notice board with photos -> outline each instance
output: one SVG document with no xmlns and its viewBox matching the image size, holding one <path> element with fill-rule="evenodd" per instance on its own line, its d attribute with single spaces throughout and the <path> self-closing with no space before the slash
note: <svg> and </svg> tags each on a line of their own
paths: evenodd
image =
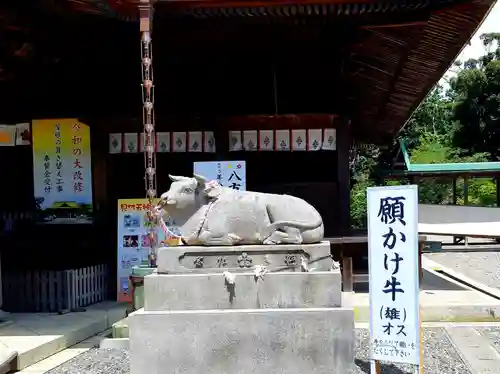
<svg viewBox="0 0 500 374">
<path fill-rule="evenodd" d="M 129 278 L 132 273 L 132 267 L 148 263 L 148 256 L 151 246 L 148 234 L 150 230 L 150 224 L 146 214 L 150 210 L 149 199 L 143 198 L 141 199 L 122 199 L 118 200 L 117 265 L 117 299 L 121 302 L 131 302 L 131 293 L 129 287 Z M 170 235 L 166 236 L 164 232 L 161 228 L 157 228 L 159 246 L 170 246 L 175 245 L 179 242 L 174 236 Z M 175 222 L 171 220 L 165 215 L 165 223 L 171 232 L 176 235 L 180 234 Z"/>
</svg>

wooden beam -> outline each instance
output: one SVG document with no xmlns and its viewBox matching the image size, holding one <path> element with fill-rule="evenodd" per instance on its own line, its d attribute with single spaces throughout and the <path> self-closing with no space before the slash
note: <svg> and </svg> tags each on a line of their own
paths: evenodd
<svg viewBox="0 0 500 374">
<path fill-rule="evenodd" d="M 369 30 L 377 28 L 377 29 L 384 28 L 399 28 L 403 27 L 420 26 L 425 26 L 427 23 L 426 19 L 425 21 L 418 21 L 403 23 L 390 24 L 376 25 L 369 25 L 361 27 L 364 29 L 368 29 Z"/>
<path fill-rule="evenodd" d="M 370 4 L 377 3 L 379 0 L 269 0 L 265 1 L 254 1 L 254 3 L 258 3 L 265 4 L 263 6 L 286 5 L 307 5 L 330 4 Z M 195 0 L 175 0 L 175 2 L 184 3 L 196 3 L 203 2 L 209 4 L 213 4 L 213 6 L 220 6 L 221 0 L 207 0 L 203 1 Z M 245 7 L 249 5 L 243 5 L 242 6 L 243 2 L 234 1 L 237 7 Z M 172 3 L 172 0 L 155 0 L 155 2 Z M 252 2 L 251 0 L 246 2 Z"/>
<path fill-rule="evenodd" d="M 218 8 L 222 7 L 227 8 L 246 8 L 263 7 L 288 6 L 294 6 L 296 5 L 307 6 L 345 4 L 367 4 L 376 3 L 376 0 L 244 0 L 242 1 L 232 0 L 155 0 L 158 2 L 163 2 L 170 6 L 184 8 Z"/>
</svg>

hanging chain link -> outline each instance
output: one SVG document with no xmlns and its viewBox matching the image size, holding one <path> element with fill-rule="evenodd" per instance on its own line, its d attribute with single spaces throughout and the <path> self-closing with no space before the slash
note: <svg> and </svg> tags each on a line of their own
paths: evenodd
<svg viewBox="0 0 500 374">
<path fill-rule="evenodd" d="M 155 202 L 157 194 L 156 165 L 155 127 L 154 104 L 154 91 L 152 61 L 151 24 L 152 20 L 153 8 L 150 0 L 141 0 L 140 10 L 141 44 L 142 87 L 143 115 L 143 145 L 144 155 L 145 177 L 144 175 L 146 195 L 149 201 L 149 208 L 148 215 L 150 223 L 148 230 L 148 234 L 151 246 L 151 250 L 149 256 L 149 266 L 153 267 L 156 266 L 156 256 L 158 241 L 157 231 L 158 223 L 158 218 L 155 209 Z"/>
</svg>

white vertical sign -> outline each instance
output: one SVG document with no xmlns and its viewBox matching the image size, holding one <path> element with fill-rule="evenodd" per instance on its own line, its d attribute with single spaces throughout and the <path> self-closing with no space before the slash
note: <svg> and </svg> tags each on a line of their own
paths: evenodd
<svg viewBox="0 0 500 374">
<path fill-rule="evenodd" d="M 418 230 L 418 188 L 415 184 L 404 186 L 376 187 L 367 189 L 368 213 L 370 310 L 371 359 L 377 361 L 386 361 L 420 365 L 419 275 Z"/>
</svg>

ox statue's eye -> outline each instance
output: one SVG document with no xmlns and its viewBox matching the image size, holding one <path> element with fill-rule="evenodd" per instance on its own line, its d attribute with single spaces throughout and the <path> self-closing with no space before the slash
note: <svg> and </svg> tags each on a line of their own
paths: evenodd
<svg viewBox="0 0 500 374">
<path fill-rule="evenodd" d="M 184 191 L 184 193 L 193 193 L 193 189 L 189 188 L 185 188 Z"/>
</svg>

